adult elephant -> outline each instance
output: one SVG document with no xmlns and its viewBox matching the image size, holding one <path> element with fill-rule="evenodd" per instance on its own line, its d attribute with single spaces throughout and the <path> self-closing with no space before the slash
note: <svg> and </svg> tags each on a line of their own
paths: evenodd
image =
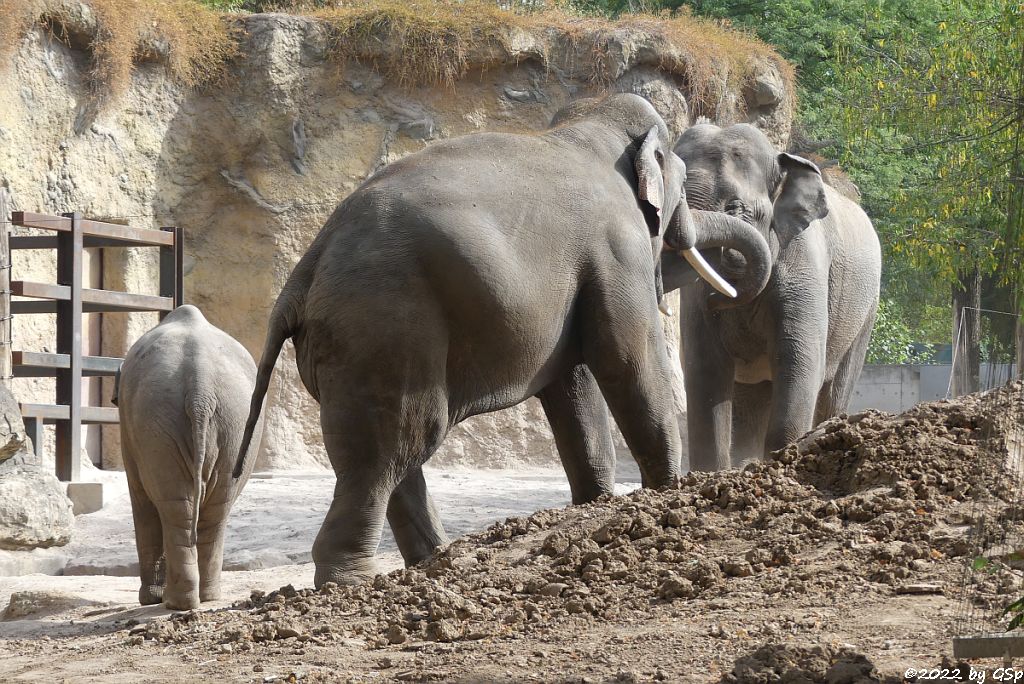
<svg viewBox="0 0 1024 684">
<path fill-rule="evenodd" d="M 455 424 L 473 415 L 510 407 L 536 394 L 541 397 L 577 499 L 591 498 L 610 489 L 609 454 L 613 452 L 604 398 L 637 460 L 646 486 L 668 485 L 677 474 L 680 448 L 669 383 L 669 364 L 657 309 L 655 268 L 664 238 L 673 248 L 692 251 L 696 245 L 730 243 L 744 250 L 752 266 L 739 280 L 740 297 L 754 296 L 767 279 L 769 254 L 762 236 L 739 221 L 690 214 L 682 194 L 685 169 L 671 149 L 666 126 L 649 102 L 633 95 L 616 95 L 589 106 L 539 135 L 475 134 L 440 142 L 390 165 L 371 178 L 338 206 L 288 279 L 272 311 L 245 435 L 255 425 L 275 362 L 285 339 L 293 338 L 300 378 L 319 404 L 325 446 L 338 479 L 333 500 L 313 547 L 315 583 L 360 581 L 375 573 L 373 560 L 386 516 L 406 563 L 422 561 L 446 539 L 420 469 Z"/>
<path fill-rule="evenodd" d="M 687 166 L 686 197 L 691 208 L 726 212 L 754 226 L 769 242 L 773 261 L 769 285 L 749 303 L 728 309 L 721 308 L 694 279 L 682 260 L 666 254 L 663 265 L 665 290 L 693 283 L 682 290 L 681 342 L 683 349 L 690 460 L 694 470 L 713 470 L 736 465 L 782 447 L 826 419 L 846 410 L 864 361 L 878 303 L 881 266 L 880 243 L 869 219 L 858 205 L 824 184 L 819 169 L 807 159 L 778 151 L 760 131 L 746 123 L 723 128 L 705 122 L 685 130 L 674 149 Z M 718 262 L 726 278 L 739 267 L 743 259 L 727 249 Z"/>
</svg>

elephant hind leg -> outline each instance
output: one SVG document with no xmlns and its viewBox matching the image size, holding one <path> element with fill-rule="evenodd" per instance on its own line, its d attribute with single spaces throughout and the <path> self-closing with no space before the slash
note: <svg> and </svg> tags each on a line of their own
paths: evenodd
<svg viewBox="0 0 1024 684">
<path fill-rule="evenodd" d="M 585 503 L 612 492 L 614 487 L 616 458 L 607 410 L 594 377 L 585 365 L 581 364 L 571 369 L 566 375 L 543 389 L 538 395 L 552 430 L 560 458 L 569 481 L 573 504 Z"/>
<path fill-rule="evenodd" d="M 384 396 L 352 396 L 332 398 L 320 406 L 325 447 L 338 478 L 333 500 L 313 546 L 312 555 L 316 568 L 314 582 L 318 588 L 327 581 L 352 585 L 373 577 L 378 569 L 374 559 L 380 541 L 383 525 L 396 488 L 413 470 L 413 477 L 403 484 L 391 510 L 396 520 L 410 515 L 417 522 L 410 528 L 399 526 L 395 536 L 408 558 L 418 558 L 428 545 L 432 550 L 443 534 L 423 483 L 418 481 L 415 472 L 440 444 L 447 431 L 447 400 L 440 397 L 395 394 Z"/>
<path fill-rule="evenodd" d="M 163 604 L 173 610 L 190 610 L 198 607 L 200 602 L 200 578 L 197 549 L 191 542 L 192 507 L 199 504 L 189 498 L 154 502 L 160 514 L 163 531 L 163 543 L 167 572 L 166 586 L 163 593 Z"/>
<path fill-rule="evenodd" d="M 832 381 L 824 384 L 819 394 L 816 406 L 814 424 L 816 425 L 847 410 L 863 367 L 876 315 L 876 308 L 873 308 L 857 336 L 840 362 Z"/>
<path fill-rule="evenodd" d="M 139 594 L 139 602 L 143 605 L 159 604 L 163 601 L 164 587 L 166 583 L 163 545 L 163 531 L 159 512 L 143 488 L 134 459 L 128 452 L 127 441 L 124 441 L 126 453 L 124 461 L 132 507 L 141 583 Z"/>
<path fill-rule="evenodd" d="M 428 558 L 440 546 L 447 544 L 449 540 L 443 528 L 438 511 L 428 491 L 421 467 L 416 466 L 409 469 L 390 497 L 387 510 L 387 518 L 398 546 L 408 567 Z"/>
<path fill-rule="evenodd" d="M 202 602 L 217 600 L 220 598 L 220 582 L 223 559 L 225 533 L 231 505 L 231 501 L 211 501 L 209 494 L 201 507 L 198 529 L 197 553 L 200 578 L 199 594 Z"/>
</svg>

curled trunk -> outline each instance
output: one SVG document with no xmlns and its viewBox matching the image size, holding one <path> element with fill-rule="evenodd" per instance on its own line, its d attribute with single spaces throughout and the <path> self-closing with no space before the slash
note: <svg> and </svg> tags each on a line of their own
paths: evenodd
<svg viewBox="0 0 1024 684">
<path fill-rule="evenodd" d="M 744 257 L 746 266 L 734 284 L 736 292 L 734 299 L 718 293 L 712 293 L 708 303 L 710 308 L 727 308 L 749 303 L 765 288 L 771 273 L 772 261 L 767 241 L 753 226 L 741 220 L 723 213 L 694 210 L 682 212 L 691 215 L 692 232 L 685 222 L 680 233 L 684 238 L 678 242 L 666 240 L 670 247 L 662 254 L 662 274 L 664 291 L 669 292 L 693 281 L 698 275 L 679 251 L 691 247 L 701 250 L 723 248 L 734 249 Z M 689 234 L 693 236 L 691 245 L 687 245 Z"/>
</svg>

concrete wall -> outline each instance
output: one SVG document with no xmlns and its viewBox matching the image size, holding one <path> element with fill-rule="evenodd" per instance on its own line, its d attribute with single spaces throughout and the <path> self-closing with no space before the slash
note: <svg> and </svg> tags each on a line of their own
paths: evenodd
<svg viewBox="0 0 1024 684">
<path fill-rule="evenodd" d="M 952 365 L 866 365 L 859 380 L 849 409 L 850 413 L 871 408 L 897 413 L 907 410 L 916 403 L 946 398 Z M 980 379 L 981 389 L 988 389 L 1002 385 L 1014 376 L 1015 367 L 1009 364 L 981 364 Z"/>
</svg>

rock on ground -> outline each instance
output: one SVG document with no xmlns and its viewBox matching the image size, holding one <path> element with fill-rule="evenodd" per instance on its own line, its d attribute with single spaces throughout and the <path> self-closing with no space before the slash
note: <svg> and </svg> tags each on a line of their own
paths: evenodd
<svg viewBox="0 0 1024 684">
<path fill-rule="evenodd" d="M 0 549 L 15 550 L 66 545 L 70 540 L 74 526 L 74 519 L 71 502 L 66 495 L 63 487 L 56 477 L 39 467 L 25 464 L 3 469 L 0 473 Z"/>
<path fill-rule="evenodd" d="M 44 615 L 66 610 L 72 607 L 87 605 L 103 605 L 99 603 L 60 592 L 52 591 L 22 591 L 13 593 L 7 606 L 0 616 L 0 620 L 9 621 L 23 619 L 27 617 L 37 618 Z"/>
</svg>

